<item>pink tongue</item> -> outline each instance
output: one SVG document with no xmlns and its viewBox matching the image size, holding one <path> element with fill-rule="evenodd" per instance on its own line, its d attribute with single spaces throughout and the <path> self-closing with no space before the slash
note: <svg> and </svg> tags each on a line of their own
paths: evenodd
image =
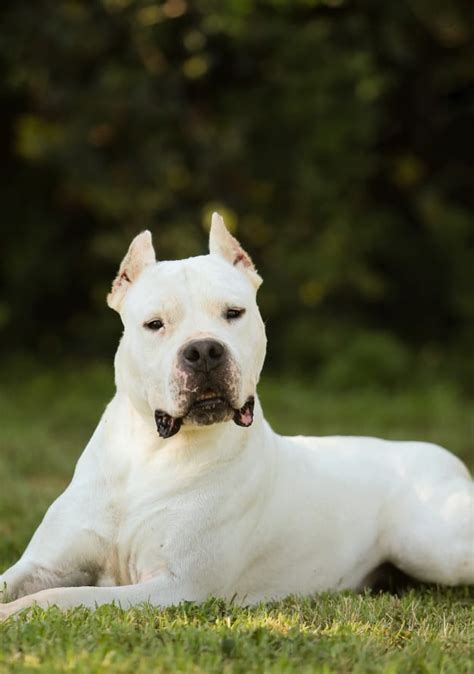
<svg viewBox="0 0 474 674">
<path fill-rule="evenodd" d="M 247 407 L 244 407 L 239 413 L 239 421 L 242 426 L 246 426 L 246 427 L 251 425 L 253 421 L 253 415 L 252 410 Z"/>
</svg>

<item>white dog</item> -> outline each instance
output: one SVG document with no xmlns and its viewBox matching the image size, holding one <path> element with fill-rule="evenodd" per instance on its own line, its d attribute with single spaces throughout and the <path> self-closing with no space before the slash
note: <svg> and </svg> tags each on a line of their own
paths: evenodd
<svg viewBox="0 0 474 674">
<path fill-rule="evenodd" d="M 0 577 L 0 585 L 12 602 L 0 605 L 0 617 L 7 617 L 31 605 L 69 607 L 116 603 L 125 608 L 145 601 L 160 607 L 188 600 L 201 602 L 211 595 L 249 603 L 329 590 L 363 587 L 375 568 L 387 561 L 417 579 L 450 585 L 474 583 L 473 526 L 473 484 L 465 466 L 445 449 L 421 442 L 394 442 L 362 437 L 280 437 L 264 421 L 256 390 L 266 348 L 264 326 L 255 301 L 260 279 L 250 259 L 227 230 L 221 217 L 214 213 L 210 237 L 210 254 L 180 261 L 156 262 L 149 231 L 136 237 L 122 263 L 107 303 L 121 314 L 125 329 L 115 360 L 117 391 L 78 463 L 71 484 L 49 510 L 21 559 Z"/>
</svg>

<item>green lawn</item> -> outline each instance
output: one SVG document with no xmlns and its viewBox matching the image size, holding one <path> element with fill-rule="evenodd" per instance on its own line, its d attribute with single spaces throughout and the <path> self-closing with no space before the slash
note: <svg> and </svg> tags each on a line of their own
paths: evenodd
<svg viewBox="0 0 474 674">
<path fill-rule="evenodd" d="M 62 615 L 53 608 L 47 613 L 37 610 L 32 617 L 0 625 L 0 673 L 13 672 L 203 672 L 286 672 L 304 673 L 385 672 L 389 674 L 472 672 L 472 592 L 467 589 L 428 589 L 409 592 L 400 598 L 386 594 L 375 595 L 329 594 L 309 600 L 294 600 L 243 610 L 213 599 L 203 606 L 186 605 L 164 611 L 145 608 L 126 611 L 106 606 L 93 613 L 80 609 Z M 2 569 L 17 559 L 50 502 L 68 482 L 74 464 L 113 390 L 111 367 L 98 365 L 85 368 L 72 366 L 57 373 L 16 367 L 4 369 L 0 390 L 0 565 Z M 325 394 L 315 386 L 267 379 L 262 382 L 261 394 L 268 419 L 282 433 L 351 434 L 430 440 L 447 446 L 473 467 L 474 431 L 473 401 L 464 400 L 453 391 L 444 387 L 417 392 L 389 393 L 358 391 Z"/>
</svg>

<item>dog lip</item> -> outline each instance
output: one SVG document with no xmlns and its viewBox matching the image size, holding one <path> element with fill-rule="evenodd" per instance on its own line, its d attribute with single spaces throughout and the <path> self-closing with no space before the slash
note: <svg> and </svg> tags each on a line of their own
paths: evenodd
<svg viewBox="0 0 474 674">
<path fill-rule="evenodd" d="M 228 404 L 226 400 L 222 396 L 218 396 L 214 393 L 212 396 L 206 397 L 200 397 L 194 401 L 189 410 L 197 409 L 195 408 L 201 409 L 209 407 L 213 407 L 224 404 Z"/>
<path fill-rule="evenodd" d="M 234 410 L 234 415 L 233 419 L 237 426 L 248 427 L 253 423 L 254 414 L 255 396 L 249 396 L 246 401 L 244 405 L 240 408 Z"/>
<path fill-rule="evenodd" d="M 214 390 L 209 388 L 210 389 L 206 389 L 203 393 L 198 395 L 196 399 L 196 402 L 198 402 L 210 400 L 223 399 L 223 397 L 219 395 Z"/>
<path fill-rule="evenodd" d="M 173 417 L 167 413 L 162 410 L 155 410 L 154 414 L 155 422 L 159 436 L 163 438 L 169 438 L 178 433 L 181 427 L 182 423 L 182 419 Z"/>
<path fill-rule="evenodd" d="M 226 398 L 218 395 L 211 389 L 207 389 L 195 399 L 183 416 L 179 417 L 173 417 L 162 410 L 155 410 L 154 416 L 158 432 L 161 437 L 167 438 L 178 433 L 183 422 L 188 416 L 192 416 L 194 411 L 198 414 L 206 413 L 211 414 L 216 412 L 216 410 L 225 406 L 228 410 L 233 412 L 233 420 L 237 425 L 247 427 L 252 425 L 255 400 L 254 396 L 249 396 L 243 406 L 239 408 L 234 408 Z"/>
</svg>

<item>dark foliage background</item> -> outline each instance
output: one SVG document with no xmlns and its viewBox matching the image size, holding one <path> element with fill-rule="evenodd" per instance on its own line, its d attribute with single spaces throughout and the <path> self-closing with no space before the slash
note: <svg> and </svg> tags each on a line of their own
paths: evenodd
<svg viewBox="0 0 474 674">
<path fill-rule="evenodd" d="M 327 385 L 346 389 L 358 381 L 395 388 L 415 379 L 444 377 L 473 393 L 474 287 L 474 142 L 473 4 L 457 0 L 416 0 L 385 3 L 374 0 L 167 0 L 163 3 L 138 0 L 3 0 L 1 10 L 0 65 L 3 73 L 0 94 L 1 194 L 0 343 L 5 354 L 21 351 L 49 361 L 71 354 L 90 357 L 112 354 L 119 330 L 116 316 L 105 308 L 104 295 L 132 236 L 145 227 L 151 228 L 161 259 L 198 254 L 204 250 L 211 211 L 217 208 L 253 256 L 266 281 L 261 292 L 261 308 L 269 326 L 271 366 L 316 376 Z"/>
</svg>

